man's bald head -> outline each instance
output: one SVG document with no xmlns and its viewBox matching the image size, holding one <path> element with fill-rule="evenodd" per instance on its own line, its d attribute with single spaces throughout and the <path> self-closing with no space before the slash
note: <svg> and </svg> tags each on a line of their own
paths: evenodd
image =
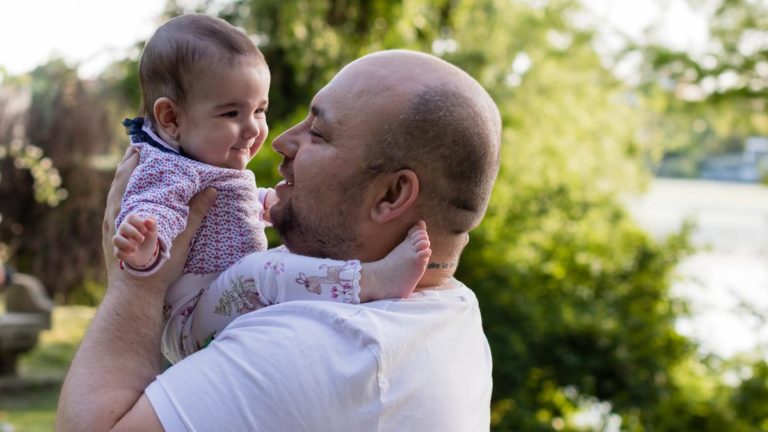
<svg viewBox="0 0 768 432">
<path fill-rule="evenodd" d="M 375 53 L 364 57 L 348 65 L 346 69 L 355 70 L 355 76 L 362 76 L 360 69 L 370 69 L 366 85 L 367 93 L 378 93 L 378 98 L 393 98 L 399 102 L 390 106 L 393 121 L 383 121 L 377 141 L 367 143 L 365 158 L 371 175 L 409 168 L 417 173 L 421 187 L 420 212 L 428 222 L 431 233 L 459 235 L 468 232 L 478 224 L 484 215 L 498 170 L 501 133 L 501 123 L 498 109 L 488 94 L 476 80 L 460 69 L 434 56 L 410 51 L 395 50 Z M 376 99 L 366 95 L 366 100 L 376 103 Z M 343 80 L 345 70 L 338 76 Z"/>
</svg>

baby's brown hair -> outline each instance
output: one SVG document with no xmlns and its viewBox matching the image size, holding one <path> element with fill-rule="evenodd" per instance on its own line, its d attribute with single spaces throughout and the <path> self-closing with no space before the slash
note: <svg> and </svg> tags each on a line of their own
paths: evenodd
<svg viewBox="0 0 768 432">
<path fill-rule="evenodd" d="M 239 57 L 250 57 L 267 67 L 264 57 L 253 41 L 242 31 L 221 19 L 205 15 L 191 14 L 173 18 L 158 28 L 154 34 L 146 44 L 142 53 L 139 68 L 139 76 L 142 99 L 141 113 L 155 124 L 153 108 L 156 101 L 162 97 L 166 97 L 181 105 L 185 103 L 194 79 L 210 67 L 214 67 L 222 61 L 232 62 Z"/>
</svg>

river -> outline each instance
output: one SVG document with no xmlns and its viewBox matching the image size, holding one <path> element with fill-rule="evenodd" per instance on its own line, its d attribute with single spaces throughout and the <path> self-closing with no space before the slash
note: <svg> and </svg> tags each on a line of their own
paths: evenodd
<svg viewBox="0 0 768 432">
<path fill-rule="evenodd" d="M 678 319 L 677 330 L 699 342 L 702 352 L 729 357 L 741 352 L 750 352 L 759 346 L 768 346 L 768 272 L 768 187 L 752 184 L 689 180 L 655 179 L 645 195 L 629 199 L 627 205 L 635 219 L 655 236 L 660 237 L 679 229 L 687 218 L 696 223 L 693 239 L 697 252 L 679 264 L 672 294 L 688 300 L 692 313 L 690 317 Z"/>
</svg>

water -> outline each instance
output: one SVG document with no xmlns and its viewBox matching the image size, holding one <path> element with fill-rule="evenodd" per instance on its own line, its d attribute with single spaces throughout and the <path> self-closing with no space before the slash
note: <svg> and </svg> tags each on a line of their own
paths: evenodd
<svg viewBox="0 0 768 432">
<path fill-rule="evenodd" d="M 628 207 L 638 222 L 657 237 L 677 231 L 687 218 L 698 225 L 692 238 L 699 251 L 681 263 L 677 270 L 678 278 L 672 289 L 673 295 L 687 298 L 692 308 L 692 316 L 678 320 L 677 330 L 699 342 L 703 352 L 729 357 L 741 352 L 750 352 L 760 345 L 768 347 L 768 323 L 763 321 L 768 318 L 768 187 L 751 184 L 688 180 L 655 179 L 646 195 L 628 200 Z"/>
</svg>

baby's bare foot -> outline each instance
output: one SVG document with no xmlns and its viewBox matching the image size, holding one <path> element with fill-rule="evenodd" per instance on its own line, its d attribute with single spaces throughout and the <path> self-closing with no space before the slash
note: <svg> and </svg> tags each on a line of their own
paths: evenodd
<svg viewBox="0 0 768 432">
<path fill-rule="evenodd" d="M 362 302 L 390 298 L 404 298 L 411 294 L 424 273 L 431 253 L 429 238 L 426 229 L 425 221 L 420 221 L 410 229 L 405 239 L 398 245 L 385 257 L 378 261 L 362 264 L 360 284 L 361 288 L 360 297 Z"/>
</svg>

